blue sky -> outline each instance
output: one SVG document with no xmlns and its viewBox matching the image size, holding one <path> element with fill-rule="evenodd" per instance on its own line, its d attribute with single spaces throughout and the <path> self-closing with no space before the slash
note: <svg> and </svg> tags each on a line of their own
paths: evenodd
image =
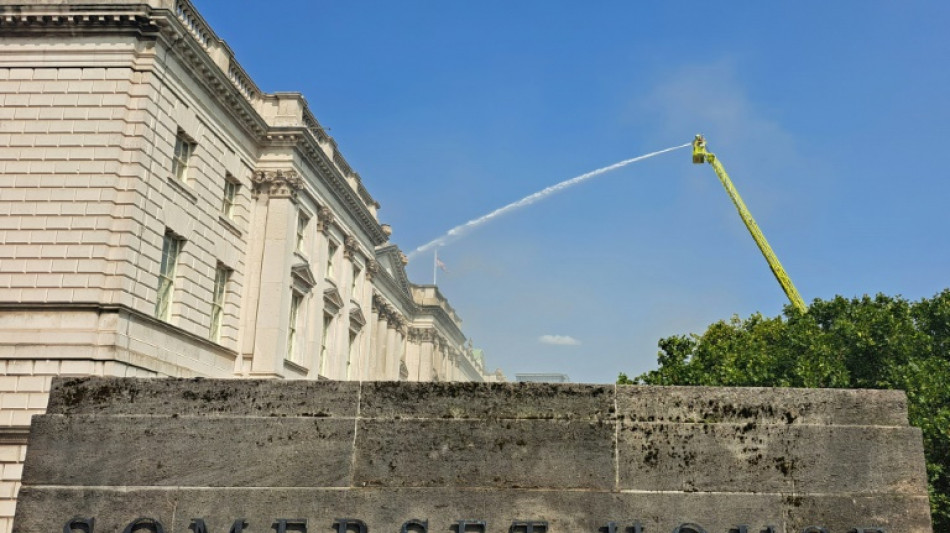
<svg viewBox="0 0 950 533">
<path fill-rule="evenodd" d="M 626 159 L 689 141 L 704 132 L 805 300 L 881 292 L 919 299 L 949 287 L 950 169 L 950 2 L 570 2 L 552 1 L 362 2 L 274 1 L 267 3 L 197 0 L 196 6 L 264 91 L 300 91 L 382 207 L 379 218 L 394 227 L 393 241 L 409 252 L 453 227 L 565 179 Z M 712 321 L 759 312 L 775 316 L 787 301 L 709 165 L 693 166 L 686 149 L 664 154 L 596 178 L 491 223 L 438 252 L 449 270 L 438 283 L 464 320 L 464 331 L 485 351 L 489 367 L 500 367 L 510 378 L 517 372 L 563 372 L 580 382 L 613 382 L 620 371 L 635 374 L 655 367 L 658 338 L 703 330 Z M 415 282 L 431 283 L 432 256 L 415 258 L 408 269 Z"/>
</svg>

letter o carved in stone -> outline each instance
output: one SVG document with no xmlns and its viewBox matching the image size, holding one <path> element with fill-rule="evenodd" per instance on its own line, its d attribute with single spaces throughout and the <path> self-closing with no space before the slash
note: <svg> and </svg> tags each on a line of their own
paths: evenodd
<svg viewBox="0 0 950 533">
<path fill-rule="evenodd" d="M 707 533 L 705 529 L 698 525 L 693 523 L 683 523 L 673 530 L 673 533 Z"/>
<path fill-rule="evenodd" d="M 142 528 L 146 529 L 152 533 L 164 533 L 164 528 L 160 522 L 152 518 L 142 517 L 143 518 L 138 518 L 128 524 L 122 533 L 134 533 L 137 529 Z"/>
</svg>

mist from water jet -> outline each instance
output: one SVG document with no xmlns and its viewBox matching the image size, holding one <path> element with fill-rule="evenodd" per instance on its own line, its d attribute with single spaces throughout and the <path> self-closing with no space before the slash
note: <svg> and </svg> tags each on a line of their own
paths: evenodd
<svg viewBox="0 0 950 533">
<path fill-rule="evenodd" d="M 639 161 L 644 160 L 668 152 L 690 146 L 692 143 L 686 143 L 621 161 L 608 166 L 597 169 L 553 185 L 493 211 L 485 215 L 455 227 L 440 237 L 417 248 L 408 254 L 409 260 L 419 254 L 437 247 L 441 247 L 453 242 L 482 225 L 505 214 L 536 203 L 553 194 L 595 177 Z"/>
</svg>

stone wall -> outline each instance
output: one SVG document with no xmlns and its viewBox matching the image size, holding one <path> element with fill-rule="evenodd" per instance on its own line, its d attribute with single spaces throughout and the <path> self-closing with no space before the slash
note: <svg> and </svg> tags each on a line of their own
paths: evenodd
<svg viewBox="0 0 950 533">
<path fill-rule="evenodd" d="M 388 383 L 114 379 L 90 378 L 54 381 L 48 414 L 34 418 L 14 532 L 27 533 L 68 530 L 182 532 L 349 531 L 516 532 L 821 533 L 870 532 L 923 533 L 931 531 L 920 431 L 907 425 L 905 396 L 895 391 L 625 387 L 602 385 Z"/>
</svg>

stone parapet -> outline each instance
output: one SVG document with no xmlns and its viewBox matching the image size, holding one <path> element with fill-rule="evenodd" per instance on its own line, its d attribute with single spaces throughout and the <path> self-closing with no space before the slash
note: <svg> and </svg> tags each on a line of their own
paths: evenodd
<svg viewBox="0 0 950 533">
<path fill-rule="evenodd" d="M 225 531 L 238 522 L 245 531 L 399 531 L 471 531 L 687 533 L 768 532 L 931 532 L 920 430 L 907 426 L 905 395 L 896 391 L 634 387 L 606 385 L 291 382 L 219 380 L 81 378 L 54 380 L 48 414 L 34 418 L 14 531 L 22 533 L 83 529 L 84 520 L 95 519 L 95 531 L 121 531 L 142 517 L 135 530 L 171 533 L 193 530 Z"/>
</svg>

